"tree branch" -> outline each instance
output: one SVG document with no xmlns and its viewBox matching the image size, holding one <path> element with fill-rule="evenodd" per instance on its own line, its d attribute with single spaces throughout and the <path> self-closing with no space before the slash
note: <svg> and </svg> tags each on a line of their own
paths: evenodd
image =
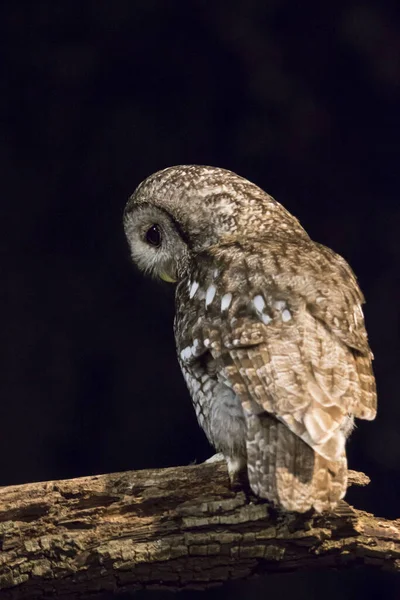
<svg viewBox="0 0 400 600">
<path fill-rule="evenodd" d="M 236 578 L 244 578 L 256 573 L 284 571 L 364 563 L 400 571 L 400 520 L 390 521 L 356 510 L 343 502 L 338 513 L 327 515 L 300 515 L 279 513 L 264 502 L 248 502 L 243 492 L 235 494 L 230 489 L 225 467 L 221 462 L 202 465 L 104 475 L 0 488 L 0 587 L 2 599 L 55 597 L 82 598 L 97 591 L 167 587 L 171 589 L 202 588 Z M 363 474 L 351 472 L 351 483 L 365 485 L 369 479 Z"/>
</svg>

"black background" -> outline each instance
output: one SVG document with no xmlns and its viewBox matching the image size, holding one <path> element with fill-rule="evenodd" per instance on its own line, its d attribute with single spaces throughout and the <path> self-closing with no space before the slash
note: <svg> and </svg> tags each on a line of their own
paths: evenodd
<svg viewBox="0 0 400 600">
<path fill-rule="evenodd" d="M 175 358 L 172 327 L 173 287 L 144 280 L 132 267 L 121 221 L 125 200 L 141 180 L 154 171 L 175 164 L 209 164 L 232 169 L 266 189 L 299 218 L 311 236 L 343 255 L 355 270 L 367 299 L 365 310 L 379 392 L 379 415 L 374 423 L 359 422 L 348 447 L 350 467 L 368 472 L 373 482 L 367 489 L 349 491 L 348 500 L 383 517 L 399 518 L 400 431 L 399 372 L 400 239 L 399 162 L 400 108 L 400 34 L 398 1 L 297 2 L 285 0 L 227 2 L 141 0 L 2 2 L 0 9 L 0 40 L 3 72 L 0 104 L 2 124 L 0 146 L 2 196 L 1 269 L 1 328 L 0 485 L 202 461 L 212 453 L 198 425 Z M 393 575 L 363 569 L 347 572 L 273 576 L 224 588 L 198 596 L 205 599 L 229 596 L 236 598 L 327 598 L 400 598 L 399 582 Z"/>
</svg>

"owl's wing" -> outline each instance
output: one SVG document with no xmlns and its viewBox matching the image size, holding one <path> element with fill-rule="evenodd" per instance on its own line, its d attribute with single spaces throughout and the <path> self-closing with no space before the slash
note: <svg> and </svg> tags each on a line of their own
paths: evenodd
<svg viewBox="0 0 400 600">
<path fill-rule="evenodd" d="M 349 365 L 354 366 L 356 373 L 356 386 L 351 388 L 353 399 L 350 412 L 358 418 L 370 420 L 375 419 L 377 402 L 376 386 L 372 368 L 373 355 L 369 347 L 362 307 L 364 299 L 353 272 L 345 260 L 329 249 L 321 245 L 316 245 L 317 252 L 321 255 L 321 261 L 326 277 L 318 277 L 314 291 L 304 295 L 308 312 L 324 325 L 333 338 L 341 342 L 349 351 L 348 357 Z"/>
<path fill-rule="evenodd" d="M 320 493 L 319 500 L 312 499 L 314 507 L 332 504 L 345 494 L 346 484 L 345 438 L 351 423 L 349 414 L 371 419 L 375 416 L 376 393 L 370 354 L 360 307 L 362 297 L 350 268 L 336 263 L 330 253 L 325 254 L 318 246 L 309 246 L 307 253 L 296 247 L 292 249 L 276 244 L 273 250 L 253 247 L 250 252 L 238 251 L 229 264 L 226 280 L 221 282 L 224 293 L 219 299 L 216 293 L 209 309 L 215 318 L 205 321 L 204 336 L 206 345 L 223 366 L 228 381 L 241 400 L 248 427 L 248 446 L 250 479 L 252 467 L 255 472 L 253 489 L 261 486 L 259 495 L 286 497 L 286 506 L 292 506 L 287 499 L 288 494 L 296 498 L 294 510 L 299 510 L 299 498 L 304 495 L 304 506 L 309 507 L 310 497 Z M 281 475 L 281 494 L 269 488 L 278 471 Z M 331 494 L 329 498 L 323 498 L 323 494 Z M 269 490 L 263 494 L 262 486 Z"/>
<path fill-rule="evenodd" d="M 247 387 L 253 400 L 265 410 L 275 415 L 308 443 L 318 445 L 317 451 L 333 460 L 336 454 L 329 433 L 344 425 L 343 421 L 349 414 L 372 420 L 376 413 L 376 390 L 372 367 L 372 355 L 369 348 L 361 306 L 363 298 L 351 269 L 343 259 L 328 249 L 313 243 L 292 244 L 273 242 L 267 245 L 253 244 L 251 248 L 241 248 L 225 257 L 225 269 L 211 286 L 214 291 L 212 300 L 206 307 L 210 319 L 204 319 L 205 327 L 209 322 L 209 332 L 204 331 L 204 337 L 214 343 L 213 335 L 218 337 L 221 357 L 237 368 L 241 385 Z"/>
</svg>

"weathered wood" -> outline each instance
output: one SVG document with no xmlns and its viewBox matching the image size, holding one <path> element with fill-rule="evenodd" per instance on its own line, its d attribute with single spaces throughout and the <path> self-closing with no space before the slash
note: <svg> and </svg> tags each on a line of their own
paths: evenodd
<svg viewBox="0 0 400 600">
<path fill-rule="evenodd" d="M 284 571 L 362 563 L 400 571 L 400 521 L 388 521 L 354 509 L 343 503 L 338 514 L 320 516 L 281 514 L 271 509 L 267 503 L 247 500 L 243 492 L 235 494 L 230 489 L 225 467 L 220 462 L 202 465 L 104 475 L 0 488 L 0 586 L 2 599 L 55 597 L 82 598 L 97 591 L 167 587 L 171 589 L 202 588 L 236 578 L 244 578 L 256 573 Z M 366 476 L 352 472 L 351 481 L 362 486 L 369 481 Z"/>
</svg>

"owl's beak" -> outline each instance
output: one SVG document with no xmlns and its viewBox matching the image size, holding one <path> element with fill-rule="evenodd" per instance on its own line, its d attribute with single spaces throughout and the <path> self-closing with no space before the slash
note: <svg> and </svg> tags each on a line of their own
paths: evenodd
<svg viewBox="0 0 400 600">
<path fill-rule="evenodd" d="M 165 272 L 161 272 L 159 275 L 160 278 L 164 281 L 170 283 L 175 283 L 176 281 L 176 279 L 174 279 L 169 275 Z"/>
</svg>

